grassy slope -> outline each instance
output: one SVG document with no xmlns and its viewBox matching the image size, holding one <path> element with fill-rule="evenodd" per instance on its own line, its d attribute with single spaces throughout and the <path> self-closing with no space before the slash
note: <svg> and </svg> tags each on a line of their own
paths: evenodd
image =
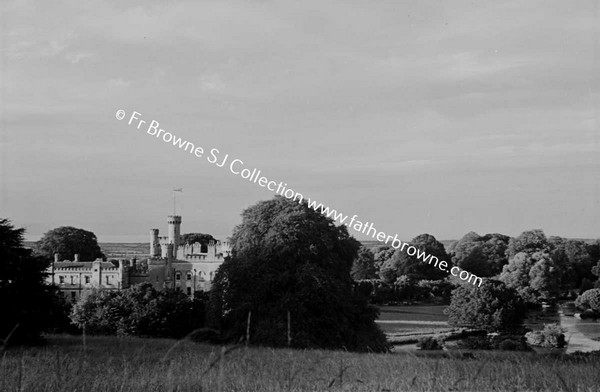
<svg viewBox="0 0 600 392">
<path fill-rule="evenodd" d="M 242 348 L 229 352 L 219 361 L 220 347 L 187 343 L 174 346 L 174 340 L 102 337 L 88 337 L 86 353 L 82 351 L 81 339 L 77 337 L 54 336 L 47 347 L 8 351 L 0 360 L 0 390 L 39 391 L 220 391 L 399 391 L 451 391 L 524 390 L 595 390 L 600 384 L 600 358 L 562 361 L 533 354 L 491 353 L 476 354 L 477 359 L 464 359 L 416 356 L 411 354 L 356 354 L 348 352 L 276 350 L 264 348 Z"/>
</svg>

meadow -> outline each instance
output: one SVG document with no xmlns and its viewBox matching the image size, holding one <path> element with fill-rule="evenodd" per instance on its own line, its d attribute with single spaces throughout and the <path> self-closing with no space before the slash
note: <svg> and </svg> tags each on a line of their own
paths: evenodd
<svg viewBox="0 0 600 392">
<path fill-rule="evenodd" d="M 475 353 L 474 358 L 455 357 L 447 353 L 429 353 L 361 354 L 338 351 L 275 349 L 239 346 L 224 347 L 163 339 L 100 337 L 88 337 L 84 348 L 81 336 L 48 336 L 48 345 L 24 349 L 11 349 L 3 354 L 0 365 L 0 391 L 248 391 L 486 391 L 490 390 L 511 391 L 597 391 L 600 384 L 600 356 L 570 357 L 561 359 L 528 353 Z"/>
</svg>

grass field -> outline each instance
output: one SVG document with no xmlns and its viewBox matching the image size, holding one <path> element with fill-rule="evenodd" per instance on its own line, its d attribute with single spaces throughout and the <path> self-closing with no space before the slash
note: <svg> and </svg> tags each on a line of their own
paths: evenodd
<svg viewBox="0 0 600 392">
<path fill-rule="evenodd" d="M 434 305 L 428 306 L 412 305 L 414 306 L 385 306 L 379 307 L 380 311 L 380 316 L 378 320 L 379 327 L 386 333 L 403 333 L 413 331 L 420 333 L 423 330 L 435 332 L 437 330 L 447 330 L 447 316 L 442 313 L 446 306 L 438 306 Z"/>
<path fill-rule="evenodd" d="M 40 348 L 14 349 L 4 353 L 0 366 L 0 391 L 486 391 L 490 390 L 511 391 L 597 391 L 600 384 L 600 357 L 562 360 L 533 354 L 493 353 L 475 354 L 475 359 L 467 359 L 423 356 L 409 353 L 393 354 L 357 354 L 340 351 L 296 350 L 240 347 L 235 349 L 162 339 L 99 337 L 88 337 L 85 352 L 80 337 L 64 336 L 50 336 L 48 345 Z"/>
</svg>

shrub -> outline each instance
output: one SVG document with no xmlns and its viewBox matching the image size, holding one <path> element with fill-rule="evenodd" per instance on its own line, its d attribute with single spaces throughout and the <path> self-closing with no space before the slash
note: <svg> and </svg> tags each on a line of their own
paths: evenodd
<svg viewBox="0 0 600 392">
<path fill-rule="evenodd" d="M 422 288 L 427 296 L 431 295 L 440 298 L 447 303 L 451 298 L 452 290 L 456 288 L 455 284 L 447 280 L 423 280 L 418 282 L 418 287 Z"/>
<path fill-rule="evenodd" d="M 71 319 L 74 324 L 80 327 L 85 326 L 88 333 L 97 334 L 127 336 L 125 335 L 181 338 L 196 329 L 204 326 L 205 305 L 207 298 L 206 293 L 196 292 L 193 300 L 183 293 L 175 290 L 156 291 L 151 284 L 146 283 L 118 291 L 96 291 L 86 297 L 82 297 L 73 307 L 71 313 Z"/>
<path fill-rule="evenodd" d="M 600 312 L 600 289 L 591 289 L 586 291 L 578 297 L 576 301 L 575 300 L 575 305 L 582 310 L 587 310 L 589 309 L 595 312 Z"/>
<path fill-rule="evenodd" d="M 590 309 L 587 309 L 580 314 L 580 318 L 583 319 L 592 319 L 594 320 L 600 318 L 600 312 L 596 312 Z"/>
<path fill-rule="evenodd" d="M 440 350 L 444 347 L 443 346 L 442 342 L 437 338 L 431 337 L 424 337 L 420 338 L 416 346 L 422 350 Z"/>
<path fill-rule="evenodd" d="M 544 329 L 540 331 L 540 330 L 528 332 L 525 336 L 528 344 L 532 346 L 546 347 L 557 348 L 562 348 L 566 346 L 566 342 L 564 333 L 566 329 L 564 329 L 555 323 L 553 324 L 545 324 Z"/>
<path fill-rule="evenodd" d="M 492 348 L 505 351 L 529 351 L 530 349 L 523 335 L 499 335 L 491 339 Z"/>
<path fill-rule="evenodd" d="M 488 350 L 492 349 L 491 344 L 487 336 L 472 336 L 461 340 L 458 343 L 458 347 L 462 349 L 479 350 Z"/>
<path fill-rule="evenodd" d="M 511 339 L 506 339 L 501 341 L 498 345 L 498 349 L 505 351 L 517 351 L 521 350 L 522 346 L 520 342 L 520 341 L 515 340 Z"/>
<path fill-rule="evenodd" d="M 468 285 L 462 285 L 452 292 L 451 305 L 444 311 L 449 317 L 449 325 L 456 327 L 467 327 L 483 329 L 491 331 L 515 329 L 521 325 L 525 314 L 523 303 L 515 290 L 507 287 L 503 282 L 492 280 L 487 280 L 479 287 Z"/>
</svg>

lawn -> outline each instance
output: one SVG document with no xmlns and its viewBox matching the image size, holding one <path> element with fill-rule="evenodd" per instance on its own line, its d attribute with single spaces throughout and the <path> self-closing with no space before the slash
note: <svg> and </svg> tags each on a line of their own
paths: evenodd
<svg viewBox="0 0 600 392">
<path fill-rule="evenodd" d="M 448 329 L 447 322 L 448 317 L 442 313 L 446 306 L 428 305 L 414 305 L 412 306 L 383 306 L 379 307 L 381 313 L 377 322 L 380 328 L 387 333 L 414 331 L 419 332 L 422 330 L 443 330 Z"/>
<path fill-rule="evenodd" d="M 476 391 L 499 390 L 557 391 L 596 390 L 600 384 L 600 360 L 599 356 L 564 360 L 527 353 L 476 353 L 474 359 L 431 357 L 408 353 L 392 354 L 360 354 L 337 351 L 276 349 L 247 347 L 227 348 L 161 339 L 98 337 L 88 337 L 85 352 L 80 337 L 64 336 L 49 336 L 49 345 L 42 347 L 10 350 L 3 355 L 0 365 L 0 391 L 246 391 Z"/>
</svg>

